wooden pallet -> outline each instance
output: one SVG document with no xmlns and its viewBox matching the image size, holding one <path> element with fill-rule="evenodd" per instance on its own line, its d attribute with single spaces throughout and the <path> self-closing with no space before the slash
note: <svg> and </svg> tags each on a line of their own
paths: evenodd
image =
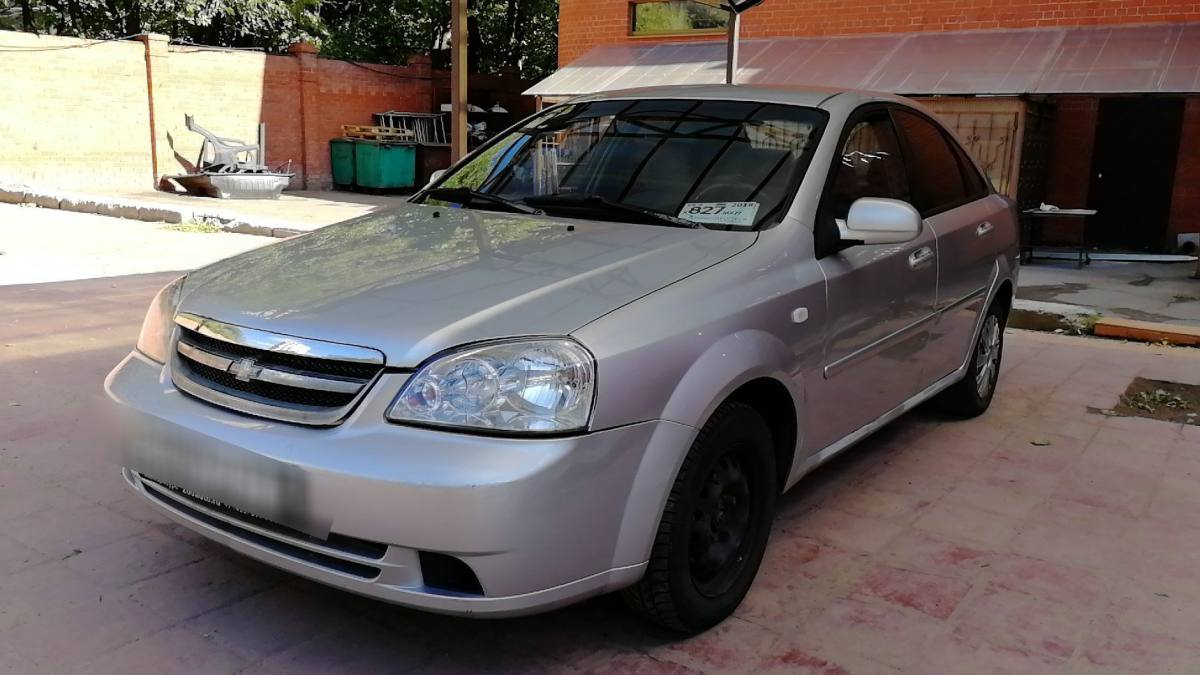
<svg viewBox="0 0 1200 675">
<path fill-rule="evenodd" d="M 415 139 L 413 132 L 408 130 L 378 126 L 358 125 L 342 125 L 343 135 L 349 138 L 389 141 L 410 142 Z"/>
</svg>

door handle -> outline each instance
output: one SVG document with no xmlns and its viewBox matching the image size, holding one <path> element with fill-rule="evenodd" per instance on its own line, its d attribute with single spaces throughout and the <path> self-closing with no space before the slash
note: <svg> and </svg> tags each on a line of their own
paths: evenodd
<svg viewBox="0 0 1200 675">
<path fill-rule="evenodd" d="M 909 255 L 908 261 L 909 267 L 914 270 L 922 268 L 934 258 L 934 252 L 930 247 L 926 246 L 918 249 Z"/>
<path fill-rule="evenodd" d="M 994 227 L 990 222 L 986 221 L 981 223 L 977 226 L 976 231 L 977 236 L 982 237 L 990 233 L 994 228 Z"/>
</svg>

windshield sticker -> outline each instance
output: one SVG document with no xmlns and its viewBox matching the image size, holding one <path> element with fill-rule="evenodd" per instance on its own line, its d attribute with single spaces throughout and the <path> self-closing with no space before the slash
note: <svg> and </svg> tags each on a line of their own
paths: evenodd
<svg viewBox="0 0 1200 675">
<path fill-rule="evenodd" d="M 760 204 L 756 202 L 702 202 L 685 204 L 679 213 L 679 217 L 692 222 L 710 224 L 745 226 L 753 226 Z"/>
</svg>

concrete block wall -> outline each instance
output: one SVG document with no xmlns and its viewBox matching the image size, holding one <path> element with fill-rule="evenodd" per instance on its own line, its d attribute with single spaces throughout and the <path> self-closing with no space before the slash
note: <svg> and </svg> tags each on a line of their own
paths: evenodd
<svg viewBox="0 0 1200 675">
<path fill-rule="evenodd" d="M 299 93 L 296 59 L 253 52 L 215 50 L 173 46 L 167 48 L 164 73 L 155 72 L 156 140 L 159 160 L 159 174 L 183 173 L 192 169 L 201 147 L 203 137 L 185 129 L 185 114 L 193 114 L 196 122 L 219 136 L 255 143 L 260 121 L 267 124 L 267 164 L 272 166 L 292 159 L 297 175 L 296 186 L 303 185 L 305 170 L 300 136 Z"/>
<path fill-rule="evenodd" d="M 7 49 L 0 53 L 0 181 L 79 186 L 85 184 L 99 188 L 152 184 L 152 168 L 148 151 L 150 119 L 143 44 L 134 41 L 104 43 L 82 49 L 80 40 L 0 31 L 0 44 Z"/>
<path fill-rule="evenodd" d="M 267 163 L 272 166 L 291 160 L 297 176 L 291 188 L 321 189 L 330 187 L 328 140 L 341 135 L 342 124 L 373 124 L 372 113 L 386 110 L 435 111 L 437 82 L 447 75 L 433 72 L 427 58 L 419 57 L 406 67 L 348 63 L 320 58 L 311 45 L 296 45 L 289 55 L 171 45 L 165 36 L 147 35 L 135 40 L 102 43 L 0 30 L 0 72 L 0 182 L 21 183 L 78 190 L 146 190 L 156 186 L 163 175 L 185 173 L 198 156 L 202 137 L 186 130 L 183 115 L 191 112 L 198 123 L 220 136 L 255 142 L 259 121 L 267 123 Z M 513 80 L 517 92 L 529 84 Z"/>
</svg>

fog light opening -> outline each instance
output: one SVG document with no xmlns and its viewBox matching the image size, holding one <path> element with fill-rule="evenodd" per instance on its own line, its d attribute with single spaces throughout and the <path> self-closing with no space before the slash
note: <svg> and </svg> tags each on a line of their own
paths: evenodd
<svg viewBox="0 0 1200 675">
<path fill-rule="evenodd" d="M 453 594 L 483 596 L 483 590 L 477 576 L 467 564 L 456 557 L 439 553 L 419 551 L 419 559 L 424 585 L 431 590 Z"/>
</svg>

